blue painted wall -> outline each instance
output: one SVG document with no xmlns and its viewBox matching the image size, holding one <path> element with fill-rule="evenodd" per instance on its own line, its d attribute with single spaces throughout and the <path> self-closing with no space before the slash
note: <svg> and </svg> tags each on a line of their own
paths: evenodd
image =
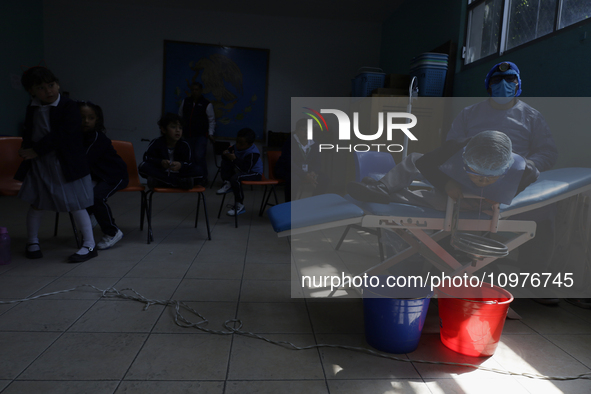
<svg viewBox="0 0 591 394">
<path fill-rule="evenodd" d="M 0 23 L 3 32 L 0 36 L 0 53 L 2 53 L 2 60 L 0 64 L 0 74 L 2 82 L 0 92 L 0 119 L 2 119 L 2 127 L 0 135 L 19 135 L 19 128 L 24 120 L 25 110 L 29 100 L 29 94 L 20 86 L 20 78 L 23 70 L 21 66 L 29 66 L 37 65 L 43 58 L 43 0 L 20 0 L 18 1 L 4 1 L 0 3 Z"/>
</svg>

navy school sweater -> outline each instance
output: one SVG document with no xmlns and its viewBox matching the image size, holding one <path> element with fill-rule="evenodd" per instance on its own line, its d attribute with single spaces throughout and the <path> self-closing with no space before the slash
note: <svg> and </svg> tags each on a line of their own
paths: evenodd
<svg viewBox="0 0 591 394">
<path fill-rule="evenodd" d="M 94 180 L 103 181 L 109 184 L 116 184 L 122 181 L 127 184 L 129 180 L 127 166 L 123 159 L 119 156 L 114 148 L 110 139 L 103 132 L 94 131 L 85 134 L 84 140 L 84 144 L 86 148 L 86 155 L 90 169 L 91 175 Z"/>
</svg>

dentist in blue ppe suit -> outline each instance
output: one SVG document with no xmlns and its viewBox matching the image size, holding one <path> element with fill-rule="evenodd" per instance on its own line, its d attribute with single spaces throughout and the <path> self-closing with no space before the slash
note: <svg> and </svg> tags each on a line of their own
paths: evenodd
<svg viewBox="0 0 591 394">
<path fill-rule="evenodd" d="M 489 99 L 463 109 L 455 119 L 447 136 L 447 140 L 461 140 L 475 135 L 484 130 L 500 130 L 511 139 L 513 152 L 520 155 L 541 172 L 551 169 L 557 161 L 558 151 L 546 121 L 540 112 L 517 98 L 522 92 L 522 81 L 519 68 L 513 62 L 501 62 L 492 67 L 486 76 L 484 83 Z M 550 268 L 554 251 L 554 221 L 556 213 L 556 204 L 511 217 L 516 220 L 534 220 L 538 224 L 535 238 L 519 247 L 518 265 L 522 272 L 547 272 Z M 535 300 L 541 303 L 550 305 L 558 303 L 558 299 L 540 299 Z"/>
<path fill-rule="evenodd" d="M 517 98 L 522 92 L 522 82 L 519 69 L 513 62 L 501 62 L 492 67 L 485 79 L 485 88 L 489 95 L 489 99 L 463 109 L 455 119 L 447 135 L 447 140 L 462 140 L 486 130 L 499 130 L 508 135 L 512 142 L 514 152 L 525 158 L 541 172 L 551 169 L 557 161 L 558 151 L 550 130 L 542 114 L 538 111 Z"/>
</svg>

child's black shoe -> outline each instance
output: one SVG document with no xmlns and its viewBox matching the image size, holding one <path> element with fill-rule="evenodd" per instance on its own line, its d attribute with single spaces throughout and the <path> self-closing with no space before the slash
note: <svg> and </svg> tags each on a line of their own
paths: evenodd
<svg viewBox="0 0 591 394">
<path fill-rule="evenodd" d="M 83 249 L 87 249 L 88 251 L 87 253 L 83 254 L 76 253 L 71 255 L 68 259 L 68 263 L 79 263 L 84 262 L 98 256 L 98 252 L 95 248 L 83 246 L 81 250 Z"/>
<path fill-rule="evenodd" d="M 43 257 L 43 255 L 39 247 L 39 243 L 32 243 L 26 245 L 26 248 L 25 252 L 26 258 L 31 259 L 38 259 Z M 35 244 L 38 247 L 34 247 Z M 35 250 L 30 250 L 33 249 Z"/>
</svg>

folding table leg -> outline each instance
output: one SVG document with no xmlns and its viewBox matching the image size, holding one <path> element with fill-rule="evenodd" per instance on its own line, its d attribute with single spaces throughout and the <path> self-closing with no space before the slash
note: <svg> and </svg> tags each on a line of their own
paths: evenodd
<svg viewBox="0 0 591 394">
<path fill-rule="evenodd" d="M 335 248 L 335 250 L 339 250 L 350 229 L 353 226 L 349 225 L 348 225 L 344 231 L 340 239 Z"/>
<path fill-rule="evenodd" d="M 418 242 L 415 238 L 403 230 L 393 229 L 403 240 L 409 244 L 408 248 L 401 251 L 395 255 L 386 259 L 379 264 L 367 270 L 366 273 L 375 275 L 381 272 L 385 273 L 389 268 L 414 255 L 418 253 L 422 255 L 421 250 L 427 247 L 422 243 Z M 440 231 L 430 236 L 430 238 L 435 242 L 436 242 L 450 234 L 442 231 Z M 438 269 L 439 266 L 435 265 Z M 425 234 L 428 238 L 429 236 Z"/>
</svg>

